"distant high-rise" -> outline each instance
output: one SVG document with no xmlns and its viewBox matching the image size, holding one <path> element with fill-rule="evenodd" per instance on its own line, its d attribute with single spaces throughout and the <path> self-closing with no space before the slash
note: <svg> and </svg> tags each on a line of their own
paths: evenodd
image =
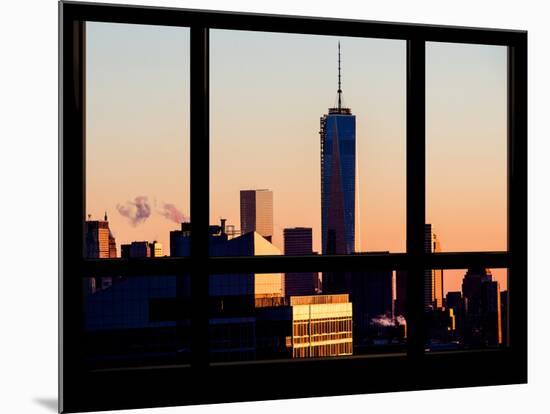
<svg viewBox="0 0 550 414">
<path fill-rule="evenodd" d="M 115 239 L 110 230 L 106 212 L 103 220 L 89 220 L 85 222 L 85 258 L 113 258 L 117 256 Z"/>
<path fill-rule="evenodd" d="M 240 210 L 241 234 L 244 234 L 255 231 L 270 242 L 272 241 L 273 231 L 273 195 L 272 191 L 265 189 L 257 190 L 240 190 Z"/>
<path fill-rule="evenodd" d="M 394 315 L 392 303 L 393 299 L 393 272 L 390 270 L 370 270 L 366 271 L 351 272 L 349 278 L 345 277 L 347 284 L 347 290 L 350 295 L 350 300 L 353 304 L 354 320 L 354 347 L 359 348 L 369 345 L 378 334 L 380 326 L 376 323 L 376 319 L 382 318 L 386 320 L 393 320 Z M 371 254 L 379 254 L 376 252 L 371 252 Z"/>
<path fill-rule="evenodd" d="M 507 345 L 508 343 L 508 290 L 500 292 L 500 298 L 501 320 L 502 344 Z"/>
<path fill-rule="evenodd" d="M 89 220 L 85 221 L 85 241 L 84 246 L 85 250 L 84 255 L 87 258 L 96 258 L 100 259 L 107 258 L 117 258 L 116 241 L 110 230 L 106 211 L 105 213 L 104 220 Z M 87 288 L 89 292 L 94 292 L 99 289 L 103 289 L 112 285 L 112 277 L 89 278 Z"/>
<path fill-rule="evenodd" d="M 439 269 L 425 270 L 425 308 L 431 308 L 438 309 L 443 307 L 443 270 Z M 436 253 L 441 252 L 441 248 L 439 240 L 436 235 L 433 233 L 431 224 L 425 224 L 425 249 L 426 253 Z"/>
<path fill-rule="evenodd" d="M 432 270 L 425 270 L 424 303 L 425 310 L 443 308 L 444 289 L 443 282 L 443 270 L 438 269 Z M 406 308 L 407 272 L 399 269 L 396 273 L 396 294 L 395 311 L 397 315 L 405 315 Z M 426 253 L 437 253 L 441 251 L 440 242 L 435 233 L 433 233 L 431 224 L 425 224 L 424 232 L 425 234 L 424 244 Z"/>
<path fill-rule="evenodd" d="M 298 228 L 285 228 L 283 232 L 284 234 L 284 255 L 309 255 L 313 254 L 312 247 L 312 228 L 296 227 Z M 300 273 L 285 273 L 285 292 L 286 296 L 291 296 L 314 295 L 318 282 L 318 272 L 304 272 Z"/>
<path fill-rule="evenodd" d="M 355 203 L 356 191 L 355 187 L 356 179 L 356 119 L 349 108 L 342 107 L 342 98 L 340 60 L 340 44 L 338 44 L 338 102 L 337 107 L 328 109 L 328 114 L 322 115 L 320 123 L 321 157 L 321 186 L 322 254 L 351 254 L 355 249 Z"/>
<path fill-rule="evenodd" d="M 464 277 L 462 285 L 462 291 L 464 299 L 465 307 L 464 341 L 466 346 L 497 346 L 502 343 L 501 308 L 499 286 L 498 282 L 492 280 L 492 275 L 489 269 L 481 268 L 469 268 Z"/>
</svg>

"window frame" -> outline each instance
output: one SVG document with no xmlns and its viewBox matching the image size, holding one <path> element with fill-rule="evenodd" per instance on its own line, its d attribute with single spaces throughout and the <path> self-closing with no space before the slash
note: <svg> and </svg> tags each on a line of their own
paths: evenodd
<svg viewBox="0 0 550 414">
<path fill-rule="evenodd" d="M 67 2 L 59 2 L 59 135 L 59 379 L 60 411 L 67 412 L 334 395 L 517 383 L 527 383 L 527 32 L 519 31 L 320 18 Z M 400 39 L 407 41 L 406 178 L 406 253 L 397 253 L 339 256 L 306 256 L 209 257 L 208 242 L 210 183 L 209 102 L 209 29 L 223 29 Z M 190 28 L 190 199 L 193 234 L 190 257 L 134 259 L 84 259 L 85 183 L 85 21 L 185 26 Z M 210 364 L 208 358 L 208 275 L 213 273 L 330 271 L 338 269 L 355 270 L 377 269 L 408 270 L 407 301 L 408 340 L 406 354 Z M 425 135 L 425 44 L 430 41 L 508 46 L 507 229 L 507 251 L 486 252 L 424 253 L 426 144 Z M 192 268 L 191 365 L 86 371 L 81 365 L 84 318 L 81 277 L 117 274 L 130 277 L 160 274 L 182 274 Z M 509 313 L 508 347 L 502 349 L 424 353 L 426 333 L 423 303 L 424 268 L 468 268 L 477 265 L 508 269 Z M 258 377 L 264 382 L 260 388 L 256 384 Z"/>
</svg>

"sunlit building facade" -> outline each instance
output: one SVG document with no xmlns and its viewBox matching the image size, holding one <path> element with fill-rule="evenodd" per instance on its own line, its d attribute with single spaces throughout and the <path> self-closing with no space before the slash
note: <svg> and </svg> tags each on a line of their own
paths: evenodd
<svg viewBox="0 0 550 414">
<path fill-rule="evenodd" d="M 271 243 L 273 234 L 273 192 L 266 189 L 260 189 L 256 190 L 240 190 L 240 210 L 241 234 L 244 234 L 255 231 Z"/>
<path fill-rule="evenodd" d="M 162 257 L 163 255 L 163 245 L 159 242 L 155 240 L 151 243 L 149 243 L 150 255 L 152 257 Z"/>
<path fill-rule="evenodd" d="M 110 229 L 106 212 L 103 220 L 89 220 L 85 221 L 85 235 L 84 246 L 85 250 L 84 257 L 94 259 L 116 258 L 117 254 L 116 241 Z M 112 277 L 90 278 L 86 284 L 85 291 L 93 291 L 106 288 L 110 286 L 112 282 Z"/>
<path fill-rule="evenodd" d="M 337 295 L 299 296 L 290 298 L 290 306 L 292 310 L 292 338 L 291 342 L 293 358 L 351 355 L 353 351 L 352 305 L 349 301 L 347 294 Z"/>
<path fill-rule="evenodd" d="M 85 222 L 85 257 L 90 258 L 112 258 L 117 257 L 116 246 L 116 241 L 110 230 L 106 213 L 104 219 L 105 220 L 89 220 Z"/>
<path fill-rule="evenodd" d="M 338 295 L 314 295 L 285 298 L 280 303 L 261 301 L 256 300 L 257 330 L 257 350 L 259 358 L 302 358 L 349 355 L 353 354 L 353 316 L 352 305 L 347 294 Z"/>
</svg>

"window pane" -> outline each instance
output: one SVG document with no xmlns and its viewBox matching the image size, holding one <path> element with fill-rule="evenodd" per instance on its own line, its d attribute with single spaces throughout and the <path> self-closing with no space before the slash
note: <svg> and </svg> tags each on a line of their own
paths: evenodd
<svg viewBox="0 0 550 414">
<path fill-rule="evenodd" d="M 87 278 L 83 279 L 85 319 L 84 338 L 84 353 L 86 366 L 91 369 L 121 367 L 137 367 L 151 365 L 183 363 L 190 363 L 190 275 L 177 276 L 173 275 L 167 276 L 151 276 Z"/>
<path fill-rule="evenodd" d="M 277 254 L 345 254 L 368 251 L 405 251 L 405 135 L 406 95 L 406 44 L 399 40 L 356 38 L 238 31 L 212 30 L 210 39 L 211 137 L 211 196 L 210 217 L 214 235 L 229 239 L 254 233 L 263 238 L 242 255 Z M 305 245 L 296 247 L 296 239 L 301 237 Z M 339 46 L 341 66 L 340 79 L 338 68 Z"/>
<path fill-rule="evenodd" d="M 508 342 L 508 269 L 490 269 L 481 267 L 466 269 L 427 270 L 427 274 L 431 276 L 434 295 L 437 299 L 427 308 L 425 314 L 428 334 L 427 351 L 433 351 L 464 349 L 491 348 L 505 347 Z M 441 303 L 438 297 L 443 297 Z"/>
<path fill-rule="evenodd" d="M 169 234 L 171 230 L 179 230 L 183 222 L 189 222 L 189 29 L 185 28 L 88 22 L 86 28 L 86 254 L 89 258 L 165 256 L 170 254 Z"/>
<path fill-rule="evenodd" d="M 427 142 L 426 165 L 426 216 L 441 239 L 441 251 L 499 251 L 507 249 L 507 70 L 507 48 L 502 46 L 471 45 L 428 42 L 426 46 L 426 120 Z"/>
<path fill-rule="evenodd" d="M 404 316 L 394 311 L 395 291 L 394 271 L 345 272 L 333 273 L 332 278 L 341 278 L 340 290 L 328 293 L 321 290 L 321 281 L 318 273 L 291 274 L 295 278 L 301 277 L 306 285 L 313 276 L 317 287 L 298 295 L 288 294 L 286 284 L 289 274 L 273 273 L 211 275 L 209 293 L 210 314 L 209 323 L 210 358 L 212 362 L 299 358 L 329 357 L 396 352 L 405 352 L 407 325 Z"/>
</svg>

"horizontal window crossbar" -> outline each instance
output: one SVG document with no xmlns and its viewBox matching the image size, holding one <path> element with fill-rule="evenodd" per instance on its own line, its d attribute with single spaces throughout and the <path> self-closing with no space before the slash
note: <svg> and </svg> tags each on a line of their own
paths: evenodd
<svg viewBox="0 0 550 414">
<path fill-rule="evenodd" d="M 509 267 L 511 262 L 511 255 L 506 252 L 466 252 L 464 253 L 440 253 L 415 256 L 403 253 L 387 254 L 363 254 L 340 256 L 259 256 L 237 257 L 210 257 L 201 259 L 188 257 L 177 257 L 130 259 L 88 259 L 83 261 L 82 270 L 82 276 L 87 277 L 116 276 L 135 276 L 174 275 L 193 272 L 198 269 L 203 273 L 218 274 L 249 273 L 347 271 L 390 270 L 407 269 L 412 267 L 437 268 L 466 268 L 476 266 L 481 266 L 493 268 L 502 268 Z"/>
</svg>

